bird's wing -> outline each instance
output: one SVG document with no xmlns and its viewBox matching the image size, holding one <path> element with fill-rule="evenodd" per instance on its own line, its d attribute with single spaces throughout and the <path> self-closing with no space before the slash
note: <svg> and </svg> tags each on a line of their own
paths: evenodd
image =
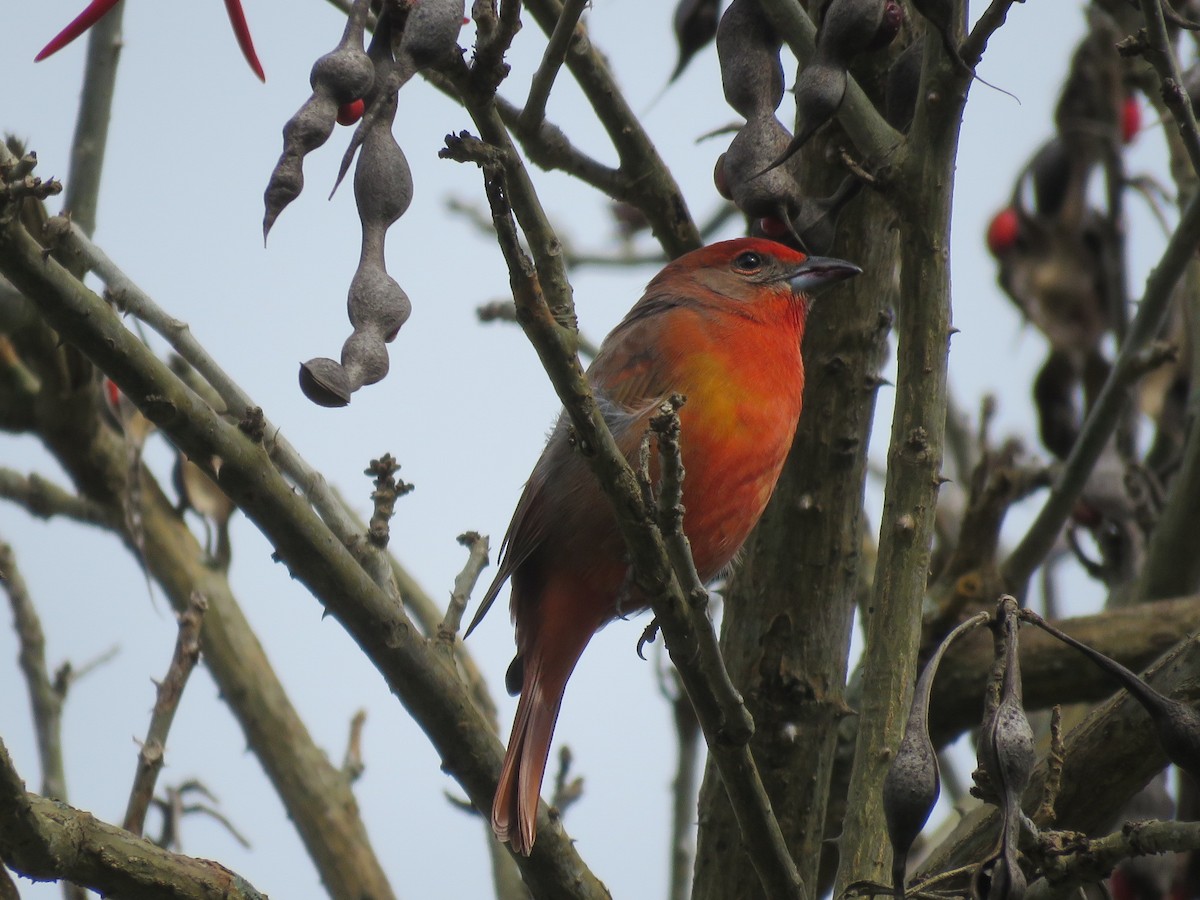
<svg viewBox="0 0 1200 900">
<path fill-rule="evenodd" d="M 628 412 L 638 414 L 665 397 L 673 388 L 671 360 L 662 337 L 668 320 L 679 326 L 679 316 L 663 315 L 682 306 L 678 300 L 670 295 L 646 295 L 608 336 L 587 374 L 599 398 Z M 621 421 L 606 415 L 615 433 Z"/>
<path fill-rule="evenodd" d="M 681 305 L 671 295 L 646 295 L 608 337 L 587 372 L 607 422 L 626 457 L 632 459 L 636 454 L 651 411 L 672 389 L 670 360 L 663 352 L 662 342 L 658 340 L 664 321 L 662 314 Z M 502 544 L 498 570 L 464 636 L 469 636 L 491 607 L 503 586 L 517 568 L 541 545 L 547 530 L 548 504 L 540 499 L 547 485 L 554 483 L 574 453 L 569 440 L 569 424 L 564 416 L 557 423 L 541 457 L 524 489 Z"/>
</svg>

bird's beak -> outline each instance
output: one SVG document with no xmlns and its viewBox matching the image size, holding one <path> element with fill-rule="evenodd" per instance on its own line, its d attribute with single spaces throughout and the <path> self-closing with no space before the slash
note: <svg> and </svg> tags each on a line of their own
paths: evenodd
<svg viewBox="0 0 1200 900">
<path fill-rule="evenodd" d="M 794 292 L 809 294 L 862 273 L 861 268 L 849 262 L 834 258 L 810 256 L 789 275 L 788 281 Z"/>
</svg>

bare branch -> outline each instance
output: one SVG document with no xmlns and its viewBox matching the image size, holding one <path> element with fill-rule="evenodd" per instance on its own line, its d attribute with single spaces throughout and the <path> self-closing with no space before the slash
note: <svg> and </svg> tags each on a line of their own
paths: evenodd
<svg viewBox="0 0 1200 900">
<path fill-rule="evenodd" d="M 104 894 L 139 900 L 211 900 L 218 897 L 230 900 L 261 900 L 265 897 L 238 875 L 212 861 L 175 854 L 115 826 L 99 821 L 88 813 L 25 791 L 4 745 L 0 741 L 0 856 L 13 871 L 37 880 L 68 880 Z"/>
<path fill-rule="evenodd" d="M 61 516 L 83 523 L 111 527 L 115 524 L 108 512 L 100 505 L 84 497 L 71 493 L 36 473 L 26 476 L 12 470 L 0 467 L 0 497 L 13 501 L 31 514 L 43 519 Z"/>
<path fill-rule="evenodd" d="M 468 549 L 468 558 L 462 570 L 455 579 L 454 586 L 444 619 L 438 629 L 438 637 L 440 641 L 454 643 L 461 624 L 461 619 L 476 583 L 483 569 L 488 563 L 490 544 L 487 536 L 472 531 L 459 535 L 457 542 Z"/>
<path fill-rule="evenodd" d="M 143 833 L 145 818 L 153 796 L 158 774 L 163 765 L 167 736 L 189 677 L 200 656 L 200 633 L 208 603 L 203 594 L 195 592 L 190 599 L 187 610 L 179 616 L 177 638 L 173 655 L 165 678 L 158 684 L 155 704 L 146 737 L 140 748 L 137 767 L 123 823 L 125 829 L 138 836 Z"/>
<path fill-rule="evenodd" d="M 91 235 L 95 231 L 100 184 L 119 59 L 123 45 L 122 30 L 123 3 L 117 3 L 90 30 L 79 108 L 71 151 L 71 162 L 64 200 L 64 209 L 85 234 Z"/>
<path fill-rule="evenodd" d="M 588 4 L 588 0 L 567 0 L 547 44 L 542 61 L 532 80 L 530 91 L 518 122 L 518 130 L 527 131 L 536 130 L 544 120 L 546 104 L 558 73 L 563 64 L 567 49 L 581 15 Z"/>
<path fill-rule="evenodd" d="M 61 723 L 63 704 L 68 683 L 68 679 L 52 679 L 45 659 L 45 638 L 40 619 L 19 569 L 11 546 L 0 541 L 0 582 L 8 596 L 20 650 L 18 660 L 29 695 L 42 773 L 42 793 L 50 799 L 66 801 L 67 797 L 62 746 Z"/>
</svg>

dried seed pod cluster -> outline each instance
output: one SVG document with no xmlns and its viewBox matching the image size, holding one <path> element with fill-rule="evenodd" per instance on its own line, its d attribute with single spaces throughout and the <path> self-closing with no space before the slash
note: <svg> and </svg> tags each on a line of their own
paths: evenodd
<svg viewBox="0 0 1200 900">
<path fill-rule="evenodd" d="M 754 222 L 753 231 L 778 240 L 794 239 L 810 252 L 827 253 L 833 241 L 837 215 L 861 187 L 856 180 L 843 184 L 828 198 L 804 197 L 790 161 L 812 134 L 833 116 L 842 101 L 848 81 L 847 67 L 860 53 L 885 47 L 895 38 L 903 21 L 903 9 L 898 0 L 831 0 L 818 33 L 814 57 L 799 73 L 796 86 L 798 132 L 794 139 L 774 114 L 783 97 L 783 72 L 779 57 L 780 43 L 756 0 L 734 0 L 720 21 L 716 39 L 724 90 L 728 103 L 747 119 L 726 152 L 718 160 L 714 177 L 718 191 L 733 202 Z"/>
<path fill-rule="evenodd" d="M 1020 865 L 1018 839 L 1025 820 L 1021 810 L 1023 796 L 1032 779 L 1036 758 L 1032 729 L 1024 711 L 1019 660 L 1019 626 L 1032 623 L 1060 641 L 1076 648 L 1116 680 L 1149 715 L 1167 759 L 1200 784 L 1200 714 L 1193 706 L 1165 696 L 1124 666 L 1055 628 L 1029 609 L 1020 608 L 1013 596 L 1000 597 L 995 613 L 981 612 L 957 627 L 936 648 L 918 679 L 904 734 L 884 781 L 882 802 L 893 854 L 893 897 L 904 898 L 907 856 L 937 800 L 939 789 L 938 763 L 929 732 L 929 714 L 932 683 L 945 652 L 957 639 L 984 625 L 990 625 L 994 634 L 995 654 L 978 743 L 978 767 L 972 794 L 1000 808 L 1000 835 L 993 852 L 974 867 L 970 896 L 1005 900 L 1020 900 L 1026 892 L 1026 876 Z M 1049 797 L 1057 790 L 1047 787 Z"/>
<path fill-rule="evenodd" d="M 719 189 L 750 218 L 770 217 L 786 223 L 799 211 L 802 197 L 793 172 L 787 167 L 772 167 L 772 163 L 779 159 L 790 140 L 790 134 L 775 115 L 784 93 L 783 69 L 779 56 L 781 42 L 766 19 L 757 0 L 734 0 L 721 18 L 716 37 L 723 87 L 727 102 L 747 120 L 718 162 L 715 177 Z"/>
<path fill-rule="evenodd" d="M 387 0 L 380 12 L 370 46 L 364 50 L 363 35 L 371 0 L 355 0 L 340 44 L 316 62 L 311 73 L 312 96 L 284 128 L 285 147 L 265 193 L 264 237 L 285 206 L 303 189 L 302 158 L 327 140 L 335 123 L 358 124 L 345 153 L 334 191 L 358 155 L 353 190 L 362 230 L 360 260 L 348 292 L 347 307 L 353 331 L 341 348 L 340 361 L 317 357 L 300 365 L 300 387 L 308 398 L 319 405 L 334 407 L 348 405 L 353 392 L 386 376 L 390 365 L 386 345 L 393 340 L 411 312 L 410 298 L 386 270 L 385 243 L 387 230 L 409 207 L 414 187 L 410 167 L 392 132 L 398 104 L 397 92 L 415 73 L 450 56 L 455 51 L 464 13 L 464 0 Z"/>
</svg>

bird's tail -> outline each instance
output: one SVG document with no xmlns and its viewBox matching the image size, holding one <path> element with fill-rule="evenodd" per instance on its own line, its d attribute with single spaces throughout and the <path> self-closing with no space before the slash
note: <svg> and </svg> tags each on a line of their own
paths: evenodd
<svg viewBox="0 0 1200 900">
<path fill-rule="evenodd" d="M 567 665 L 547 665 L 545 655 L 535 654 L 524 661 L 523 686 L 492 809 L 492 828 L 498 840 L 511 843 L 514 852 L 527 856 L 531 853 L 536 836 L 538 804 L 552 739 L 567 680 L 583 648 L 581 645 Z"/>
</svg>

